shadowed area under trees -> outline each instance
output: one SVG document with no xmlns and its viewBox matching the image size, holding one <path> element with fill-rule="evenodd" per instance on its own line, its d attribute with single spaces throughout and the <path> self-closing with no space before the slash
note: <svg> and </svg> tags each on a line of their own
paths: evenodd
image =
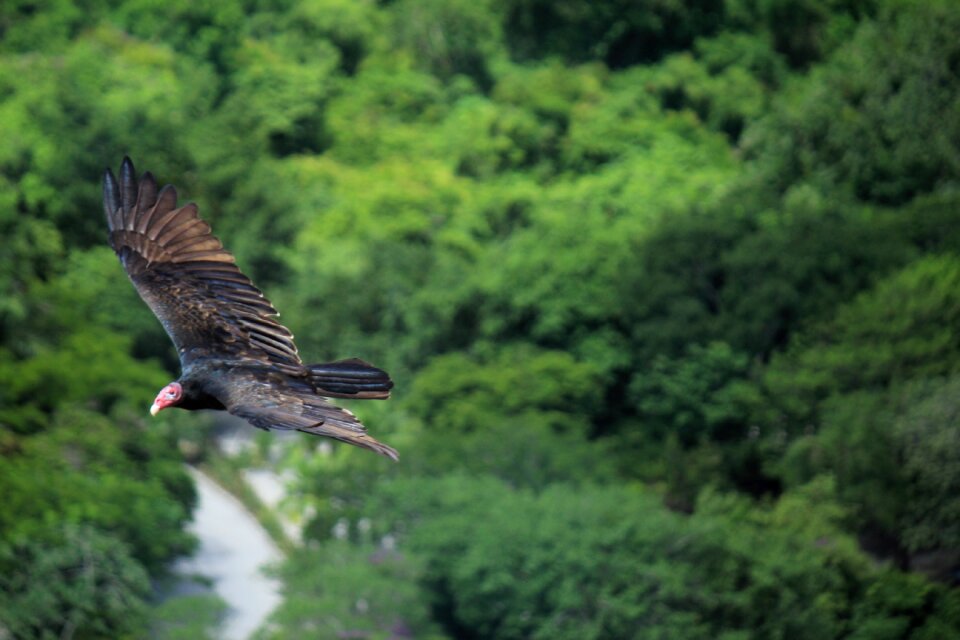
<svg viewBox="0 0 960 640">
<path fill-rule="evenodd" d="M 307 543 L 276 569 L 286 596 L 258 637 L 275 640 L 311 637 L 467 639 L 758 638 L 960 638 L 960 44 L 960 6 L 947 0 L 718 0 L 714 2 L 489 0 L 269 0 L 234 3 L 140 0 L 36 3 L 20 0 L 0 4 L 0 520 L 0 638 L 131 638 L 154 634 L 210 635 L 217 603 L 152 607 L 149 583 L 195 544 L 184 530 L 196 498 L 176 441 L 206 423 L 146 416 L 151 398 L 176 372 L 176 354 L 106 244 L 99 179 L 125 153 L 193 201 L 250 277 L 270 296 L 310 362 L 358 356 L 388 369 L 397 385 L 389 403 L 350 406 L 402 456 L 399 465 L 342 445 L 328 453 L 306 439 L 291 446 L 283 465 L 293 473 L 292 502 L 305 514 Z"/>
</svg>

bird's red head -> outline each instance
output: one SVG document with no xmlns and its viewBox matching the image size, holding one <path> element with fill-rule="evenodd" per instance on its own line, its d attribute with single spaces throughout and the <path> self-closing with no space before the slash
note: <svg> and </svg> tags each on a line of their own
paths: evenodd
<svg viewBox="0 0 960 640">
<path fill-rule="evenodd" d="M 153 404 L 150 409 L 151 416 L 155 416 L 160 411 L 170 406 L 174 406 L 180 402 L 182 398 L 182 386 L 177 382 L 172 382 L 162 389 L 155 399 Z"/>
</svg>

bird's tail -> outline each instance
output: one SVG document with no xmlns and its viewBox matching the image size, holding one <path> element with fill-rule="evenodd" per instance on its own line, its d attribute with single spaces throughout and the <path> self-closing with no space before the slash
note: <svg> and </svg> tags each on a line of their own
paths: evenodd
<svg viewBox="0 0 960 640">
<path fill-rule="evenodd" d="M 394 384 L 386 372 L 360 359 L 353 358 L 327 363 L 306 365 L 311 375 L 311 382 L 316 388 L 318 394 L 328 397 L 355 399 L 387 399 Z"/>
</svg>

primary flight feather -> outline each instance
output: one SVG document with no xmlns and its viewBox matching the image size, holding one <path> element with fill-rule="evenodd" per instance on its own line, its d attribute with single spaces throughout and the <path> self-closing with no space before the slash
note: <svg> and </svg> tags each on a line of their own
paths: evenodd
<svg viewBox="0 0 960 640">
<path fill-rule="evenodd" d="M 289 330 L 276 320 L 278 312 L 236 265 L 234 257 L 226 251 L 191 202 L 178 208 L 176 189 L 169 184 L 158 190 L 157 182 L 149 172 L 136 179 L 133 163 L 125 156 L 118 181 L 108 168 L 103 179 L 104 208 L 110 232 L 109 241 L 139 294 L 161 322 L 176 347 L 183 375 L 160 391 L 150 411 L 153 415 L 167 407 L 226 410 L 262 429 L 292 429 L 329 437 L 371 450 L 396 460 L 396 450 L 372 438 L 353 413 L 329 403 L 326 398 L 387 399 L 394 384 L 386 372 L 358 359 L 307 365 L 301 361 Z"/>
</svg>

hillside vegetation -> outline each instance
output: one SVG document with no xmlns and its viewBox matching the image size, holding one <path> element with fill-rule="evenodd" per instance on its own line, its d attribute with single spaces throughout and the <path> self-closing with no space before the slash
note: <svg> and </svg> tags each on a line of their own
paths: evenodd
<svg viewBox="0 0 960 640">
<path fill-rule="evenodd" d="M 392 401 L 351 405 L 378 436 L 401 451 L 399 465 L 341 445 L 328 454 L 306 437 L 287 456 L 310 541 L 279 569 L 286 595 L 262 638 L 654 639 L 940 639 L 960 633 L 960 265 L 960 5 L 949 0 L 714 0 L 703 2 L 548 0 L 246 0 L 4 2 L 0 8 L 0 620 L 0 637 L 141 638 L 150 622 L 149 580 L 193 544 L 183 529 L 196 498 L 176 448 L 176 417 L 148 422 L 148 402 L 178 371 L 174 351 L 105 244 L 99 176 L 125 154 L 194 201 L 243 268 L 277 305 L 308 361 L 358 356 L 389 369 L 397 384 Z"/>
</svg>

